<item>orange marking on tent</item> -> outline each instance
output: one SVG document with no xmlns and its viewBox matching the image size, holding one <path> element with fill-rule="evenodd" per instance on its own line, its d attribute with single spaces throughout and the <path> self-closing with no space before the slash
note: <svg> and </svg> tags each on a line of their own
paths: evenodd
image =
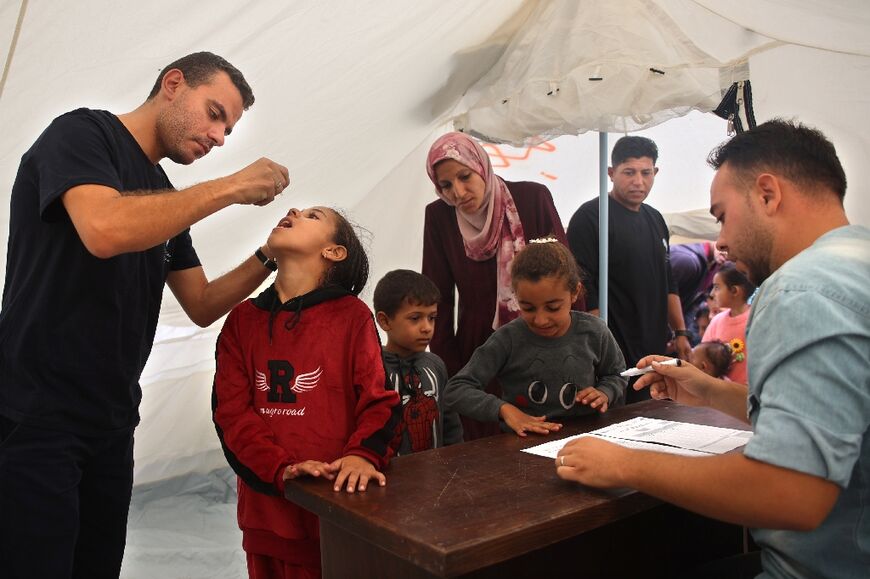
<svg viewBox="0 0 870 579">
<path fill-rule="evenodd" d="M 556 148 L 551 142 L 545 141 L 535 146 L 523 148 L 525 150 L 519 155 L 505 154 L 499 145 L 486 143 L 481 145 L 487 152 L 491 160 L 493 168 L 505 168 L 511 166 L 511 161 L 523 161 L 529 159 L 532 150 L 537 150 L 546 153 L 554 152 Z"/>
<path fill-rule="evenodd" d="M 557 176 L 541 171 L 540 174 L 541 175 L 548 179 L 553 180 L 557 180 L 558 178 Z"/>
</svg>

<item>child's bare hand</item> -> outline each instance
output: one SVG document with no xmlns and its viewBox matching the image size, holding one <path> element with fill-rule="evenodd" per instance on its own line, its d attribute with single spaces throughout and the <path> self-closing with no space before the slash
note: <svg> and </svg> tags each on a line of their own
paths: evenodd
<svg viewBox="0 0 870 579">
<path fill-rule="evenodd" d="M 318 477 L 322 476 L 328 480 L 334 480 L 336 470 L 331 464 L 314 460 L 307 460 L 302 462 L 291 465 L 286 468 L 283 474 L 283 480 L 291 480 L 303 476 L 309 476 Z"/>
<path fill-rule="evenodd" d="M 376 479 L 381 487 L 386 485 L 386 478 L 384 474 L 378 471 L 371 462 L 361 457 L 353 455 L 349 455 L 336 460 L 330 465 L 338 471 L 334 486 L 334 491 L 340 491 L 346 481 L 346 492 L 351 493 L 356 491 L 363 492 L 371 479 Z"/>
<path fill-rule="evenodd" d="M 609 404 L 608 396 L 603 392 L 595 388 L 590 386 L 578 392 L 575 397 L 575 401 L 582 404 L 590 406 L 593 409 L 597 409 L 601 414 L 607 411 Z"/>
<path fill-rule="evenodd" d="M 522 412 L 519 408 L 507 403 L 502 405 L 499 411 L 499 415 L 514 432 L 521 437 L 525 437 L 527 432 L 531 432 L 539 434 L 547 434 L 552 431 L 557 431 L 561 429 L 562 425 L 558 423 L 548 422 L 545 416 L 531 416 Z"/>
</svg>

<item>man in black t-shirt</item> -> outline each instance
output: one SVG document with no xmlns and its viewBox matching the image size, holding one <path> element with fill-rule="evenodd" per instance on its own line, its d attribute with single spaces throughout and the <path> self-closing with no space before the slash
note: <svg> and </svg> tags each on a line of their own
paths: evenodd
<svg viewBox="0 0 870 579">
<path fill-rule="evenodd" d="M 7 270 L 0 317 L 0 568 L 4 577 L 118 577 L 123 554 L 132 481 L 132 449 L 141 391 L 138 381 L 153 344 L 164 284 L 168 285 L 189 317 L 200 326 L 210 325 L 260 285 L 271 271 L 265 245 L 233 270 L 212 281 L 207 280 L 189 236 L 190 225 L 230 204 L 269 204 L 289 183 L 287 167 L 264 158 L 229 176 L 176 191 L 158 163 L 163 157 L 187 165 L 220 145 L 255 98 L 241 73 L 220 56 L 205 52 L 187 55 L 163 69 L 146 101 L 132 112 L 117 116 L 106 111 L 79 109 L 56 118 L 23 156 L 11 195 Z"/>
<path fill-rule="evenodd" d="M 669 233 L 662 215 L 644 202 L 651 190 L 658 170 L 656 166 L 658 151 L 654 142 L 644 137 L 628 136 L 617 140 L 611 155 L 612 166 L 607 169 L 613 185 L 609 195 L 608 325 L 623 353 L 627 367 L 633 367 L 640 358 L 651 353 L 665 354 L 671 327 L 677 335 L 675 343 L 681 358 L 688 360 L 691 350 L 678 296 L 669 263 Z M 585 275 L 586 303 L 591 312 L 598 314 L 599 296 L 598 261 L 599 247 L 599 199 L 594 199 L 583 204 L 571 218 L 567 232 L 569 245 Z M 626 391 L 628 403 L 650 398 L 648 391 L 635 392 L 630 386 Z"/>
</svg>

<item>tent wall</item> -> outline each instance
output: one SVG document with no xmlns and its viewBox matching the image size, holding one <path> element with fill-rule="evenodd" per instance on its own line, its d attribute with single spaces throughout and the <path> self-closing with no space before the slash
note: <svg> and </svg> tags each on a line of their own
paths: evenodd
<svg viewBox="0 0 870 579">
<path fill-rule="evenodd" d="M 823 131 L 834 143 L 846 173 L 848 184 L 845 202 L 847 213 L 852 223 L 870 226 L 870 195 L 867 190 L 870 186 L 870 80 L 870 57 L 843 54 L 797 46 L 783 46 L 767 53 L 759 54 L 750 60 L 757 117 L 759 122 L 772 117 L 796 118 Z"/>
</svg>

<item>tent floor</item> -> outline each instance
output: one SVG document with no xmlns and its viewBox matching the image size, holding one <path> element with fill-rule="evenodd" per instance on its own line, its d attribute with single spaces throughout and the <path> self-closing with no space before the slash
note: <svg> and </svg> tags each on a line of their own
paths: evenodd
<svg viewBox="0 0 870 579">
<path fill-rule="evenodd" d="M 194 474 L 134 489 L 129 515 L 127 541 L 121 574 L 121 579 L 237 579 L 247 577 L 245 558 L 241 545 L 241 533 L 237 526 L 236 507 L 236 476 L 228 467 L 206 474 Z"/>
</svg>

